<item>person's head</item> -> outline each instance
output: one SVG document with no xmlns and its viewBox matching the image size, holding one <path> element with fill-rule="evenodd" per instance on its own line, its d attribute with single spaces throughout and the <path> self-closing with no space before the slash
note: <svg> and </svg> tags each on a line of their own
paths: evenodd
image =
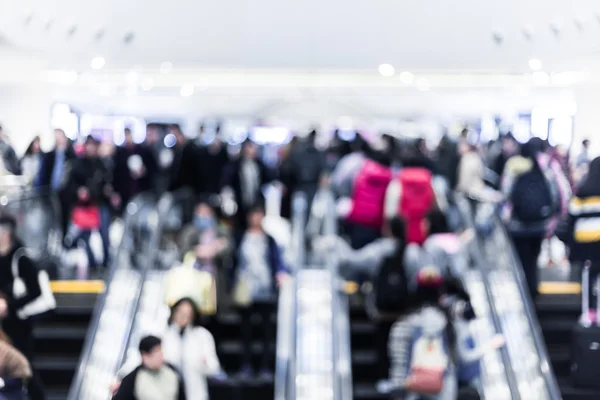
<svg viewBox="0 0 600 400">
<path fill-rule="evenodd" d="M 430 212 L 427 217 L 426 222 L 427 229 L 428 235 L 432 235 L 442 233 L 447 233 L 451 231 L 448 225 L 446 215 L 441 211 L 436 209 Z"/>
<path fill-rule="evenodd" d="M 65 150 L 68 145 L 68 140 L 64 131 L 64 130 L 60 129 L 56 129 L 54 130 L 55 138 L 55 144 L 57 149 L 60 149 Z"/>
<path fill-rule="evenodd" d="M 171 312 L 170 317 L 168 323 L 170 325 L 174 324 L 183 329 L 189 326 L 195 326 L 199 325 L 200 321 L 200 315 L 196 305 L 192 299 L 188 298 L 182 298 L 175 303 L 171 308 Z"/>
<path fill-rule="evenodd" d="M 93 136 L 88 136 L 85 142 L 84 151 L 85 149 L 85 156 L 88 158 L 93 158 L 98 157 L 99 153 L 99 145 L 100 145 L 99 141 L 92 137 Z"/>
<path fill-rule="evenodd" d="M 532 138 L 526 143 L 522 146 L 522 156 L 526 158 L 535 159 L 538 154 L 545 152 L 546 148 L 546 144 L 545 144 L 544 140 L 538 137 Z"/>
<path fill-rule="evenodd" d="M 311 144 L 314 145 L 316 144 L 317 136 L 317 131 L 316 129 L 312 129 L 309 133 L 307 137 L 307 141 Z"/>
<path fill-rule="evenodd" d="M 462 155 L 466 154 L 475 150 L 475 146 L 471 144 L 466 140 L 462 140 L 464 141 L 460 141 L 458 145 L 458 151 L 460 155 Z"/>
<path fill-rule="evenodd" d="M 146 130 L 146 143 L 151 144 L 151 145 L 157 143 L 159 139 L 159 130 L 157 126 L 150 124 L 148 124 Z"/>
<path fill-rule="evenodd" d="M 199 229 L 207 229 L 212 228 L 216 226 L 216 218 L 215 213 L 212 207 L 208 203 L 204 202 L 199 202 L 196 206 L 194 210 L 194 219 L 193 224 Z"/>
<path fill-rule="evenodd" d="M 134 142 L 132 132 L 130 128 L 128 127 L 127 126 L 124 130 L 125 143 L 126 145 L 130 145 L 134 144 Z"/>
<path fill-rule="evenodd" d="M 249 139 L 248 139 L 243 143 L 241 153 L 242 151 L 242 157 L 247 160 L 253 160 L 257 159 L 258 155 L 258 146 L 254 142 Z"/>
<path fill-rule="evenodd" d="M 582 146 L 584 150 L 587 150 L 589 148 L 590 142 L 588 139 L 586 139 L 582 141 Z"/>
<path fill-rule="evenodd" d="M 247 214 L 248 224 L 249 229 L 262 229 L 262 222 L 265 216 L 265 212 L 263 206 L 258 205 L 251 208 Z"/>
<path fill-rule="evenodd" d="M 4 253 L 8 252 L 11 248 L 13 243 L 14 234 L 16 227 L 16 221 L 14 217 L 8 214 L 2 214 L 0 217 L 0 252 Z"/>
<path fill-rule="evenodd" d="M 502 152 L 506 155 L 513 155 L 517 153 L 519 149 L 519 145 L 517 141 L 512 134 L 513 133 L 508 133 L 502 137 Z"/>
<path fill-rule="evenodd" d="M 464 128 L 463 128 L 460 134 L 460 138 L 465 139 L 468 137 L 469 133 L 469 129 L 466 127 Z"/>
<path fill-rule="evenodd" d="M 142 359 L 142 363 L 144 367 L 150 370 L 157 370 L 161 368 L 164 364 L 164 356 L 162 350 L 161 339 L 155 336 L 150 335 L 142 338 L 139 344 L 139 349 Z"/>
<path fill-rule="evenodd" d="M 25 153 L 25 154 L 29 155 L 33 154 L 37 154 L 41 152 L 41 149 L 40 142 L 41 144 L 40 137 L 36 135 L 28 147 Z"/>
</svg>

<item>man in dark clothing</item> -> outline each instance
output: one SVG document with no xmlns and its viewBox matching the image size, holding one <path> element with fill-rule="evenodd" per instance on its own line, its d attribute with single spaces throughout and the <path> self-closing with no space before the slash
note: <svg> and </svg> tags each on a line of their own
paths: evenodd
<svg viewBox="0 0 600 400">
<path fill-rule="evenodd" d="M 201 171 L 203 178 L 205 187 L 204 190 L 206 194 L 212 195 L 219 194 L 221 190 L 222 174 L 229 161 L 229 157 L 226 146 L 220 138 L 220 127 L 217 126 L 214 140 L 213 140 L 201 149 L 199 158 Z"/>
<path fill-rule="evenodd" d="M 127 127 L 124 132 L 125 134 L 125 143 L 120 147 L 116 149 L 113 177 L 113 183 L 114 189 L 119 198 L 115 203 L 118 203 L 118 207 L 121 211 L 133 197 L 142 192 L 151 190 L 153 182 L 153 177 L 155 170 L 155 161 L 153 155 L 146 147 L 136 144 L 133 139 L 131 130 Z"/>
<path fill-rule="evenodd" d="M 107 168 L 104 162 L 99 158 L 98 154 L 99 142 L 89 135 L 85 143 L 85 149 L 84 154 L 73 163 L 73 170 L 71 174 L 68 187 L 69 195 L 73 204 L 77 207 L 97 208 L 100 219 L 100 225 L 98 229 L 102 238 L 103 246 L 104 264 L 106 265 L 109 255 L 109 228 L 111 221 L 111 217 L 108 207 L 109 197 L 112 193 Z M 90 267 L 95 265 L 93 253 L 89 245 L 91 230 L 81 230 L 79 235 L 87 244 L 89 263 Z M 76 242 L 77 238 L 75 237 L 71 239 Z"/>
<path fill-rule="evenodd" d="M 240 229 L 244 230 L 247 225 L 247 214 L 249 210 L 257 204 L 262 204 L 265 200 L 262 191 L 262 187 L 276 178 L 274 171 L 270 169 L 259 159 L 258 155 L 259 149 L 257 145 L 248 139 L 242 146 L 241 157 L 228 166 L 224 179 L 224 187 L 231 187 L 237 207 L 236 219 L 237 225 Z"/>
<path fill-rule="evenodd" d="M 520 147 L 513 135 L 509 132 L 501 138 L 501 151 L 495 160 L 493 164 L 492 169 L 498 176 L 502 176 L 506 164 L 508 160 L 519 152 Z"/>
<path fill-rule="evenodd" d="M 194 193 L 201 194 L 204 190 L 204 180 L 200 169 L 201 165 L 199 159 L 200 151 L 194 142 L 186 138 L 179 125 L 174 124 L 169 128 L 170 134 L 174 135 L 176 139 L 176 143 L 173 149 L 175 153 L 171 169 L 171 179 L 169 187 L 171 191 L 187 187 L 193 189 Z"/>
<path fill-rule="evenodd" d="M 186 396 L 183 379 L 178 371 L 172 366 L 165 363 L 161 345 L 161 341 L 158 337 L 152 336 L 146 336 L 140 341 L 139 348 L 142 359 L 142 364 L 123 379 L 117 392 L 114 396 L 112 400 L 186 400 Z"/>
<path fill-rule="evenodd" d="M 49 188 L 51 192 L 57 195 L 60 202 L 63 234 L 66 233 L 66 230 L 70 216 L 70 210 L 73 204 L 69 202 L 69 197 L 66 188 L 73 162 L 77 157 L 69 140 L 62 129 L 55 129 L 55 149 L 43 155 L 38 175 L 35 184 L 36 188 Z"/>
<path fill-rule="evenodd" d="M 18 250 L 22 252 L 22 245 L 15 237 L 16 221 L 11 216 L 1 215 L 0 221 L 0 317 L 3 330 L 11 340 L 14 347 L 18 349 L 32 364 L 33 354 L 33 328 L 30 320 L 19 318 L 18 313 L 22 308 L 36 299 L 41 295 L 41 289 L 38 280 L 38 271 L 32 260 L 24 254 L 16 254 Z M 25 295 L 19 297 L 14 294 L 13 290 L 15 279 L 12 269 L 13 257 L 17 257 L 17 272 L 26 287 Z M 32 400 L 40 400 L 45 398 L 41 385 L 34 374 L 30 384 L 29 390 Z"/>
</svg>

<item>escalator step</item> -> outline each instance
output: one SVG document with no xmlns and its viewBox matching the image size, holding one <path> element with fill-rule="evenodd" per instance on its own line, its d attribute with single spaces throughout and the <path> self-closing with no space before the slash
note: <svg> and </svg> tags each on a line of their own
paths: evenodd
<svg viewBox="0 0 600 400">
<path fill-rule="evenodd" d="M 365 384 L 359 383 L 361 384 L 355 384 L 353 388 L 353 398 L 356 400 L 376 400 L 389 399 L 389 396 L 379 393 L 376 389 L 374 384 Z"/>
<path fill-rule="evenodd" d="M 217 350 L 220 362 L 225 371 L 232 372 L 238 372 L 241 368 L 243 352 L 243 345 L 241 341 L 222 341 L 217 346 Z M 254 342 L 251 347 L 253 358 L 253 365 L 259 366 L 260 364 L 264 350 L 261 342 Z M 276 343 L 272 342 L 268 350 L 271 356 L 272 361 L 269 366 L 274 371 L 274 367 Z"/>
<path fill-rule="evenodd" d="M 362 383 L 373 383 L 383 378 L 378 375 L 379 371 L 378 365 L 379 365 L 377 354 L 374 350 L 357 350 L 353 348 L 352 353 L 352 372 L 354 381 Z"/>
<path fill-rule="evenodd" d="M 562 396 L 563 396 L 563 400 L 595 400 L 600 399 L 600 390 L 579 389 L 572 387 L 568 378 L 559 378 L 558 381 Z"/>
<path fill-rule="evenodd" d="M 255 400 L 270 399 L 274 398 L 274 383 L 272 380 L 266 381 L 262 381 L 257 379 L 245 381 L 241 381 L 234 378 L 230 378 L 221 381 L 213 380 L 209 380 L 209 395 L 211 400 Z"/>
</svg>

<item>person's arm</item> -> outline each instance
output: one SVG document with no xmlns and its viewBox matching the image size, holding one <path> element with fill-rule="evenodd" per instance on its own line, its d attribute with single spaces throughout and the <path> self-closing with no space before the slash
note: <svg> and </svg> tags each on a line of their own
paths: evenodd
<svg viewBox="0 0 600 400">
<path fill-rule="evenodd" d="M 121 382 L 117 391 L 113 396 L 112 400 L 136 400 L 134 395 L 135 387 L 135 382 L 138 370 L 138 368 L 126 376 Z"/>
<path fill-rule="evenodd" d="M 203 356 L 203 371 L 206 376 L 212 376 L 218 374 L 221 370 L 221 368 L 217 353 L 214 339 L 211 333 L 207 330 L 203 328 L 199 328 L 203 330 L 199 336 L 199 339 L 203 341 L 204 352 Z"/>
<path fill-rule="evenodd" d="M 37 298 L 41 295 L 41 290 L 38 279 L 38 271 L 35 265 L 31 259 L 25 255 L 22 255 L 18 261 L 18 270 L 19 276 L 24 282 L 26 289 L 26 295 L 18 299 L 10 299 L 8 302 L 9 309 L 17 311 Z"/>
<path fill-rule="evenodd" d="M 383 259 L 391 255 L 396 250 L 397 244 L 395 240 L 387 238 L 385 239 L 379 239 L 359 249 L 353 250 L 346 242 L 342 240 L 339 241 L 337 250 L 340 258 L 340 263 L 352 268 L 356 271 L 369 272 L 373 271 L 382 263 Z"/>
</svg>

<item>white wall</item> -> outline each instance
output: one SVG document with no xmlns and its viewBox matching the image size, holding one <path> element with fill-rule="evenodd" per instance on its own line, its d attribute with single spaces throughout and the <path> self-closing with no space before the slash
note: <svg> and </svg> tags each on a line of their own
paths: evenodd
<svg viewBox="0 0 600 400">
<path fill-rule="evenodd" d="M 578 88 L 575 92 L 577 107 L 577 112 L 574 123 L 574 139 L 573 143 L 572 154 L 577 155 L 581 150 L 581 142 L 585 139 L 589 139 L 591 144 L 590 149 L 592 157 L 600 156 L 600 87 L 592 85 Z"/>
<path fill-rule="evenodd" d="M 23 154 L 30 143 L 36 135 L 40 135 L 42 139 L 42 146 L 47 149 L 53 145 L 54 138 L 50 126 L 50 120 L 52 101 L 50 93 L 45 87 L 28 87 L 24 86 L 16 87 L 2 86 L 0 89 L 0 122 L 11 143 L 19 155 Z"/>
</svg>

